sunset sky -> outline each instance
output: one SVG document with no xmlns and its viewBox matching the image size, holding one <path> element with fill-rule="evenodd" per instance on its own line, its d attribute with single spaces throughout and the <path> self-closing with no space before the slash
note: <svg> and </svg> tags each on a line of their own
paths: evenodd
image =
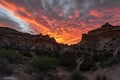
<svg viewBox="0 0 120 80">
<path fill-rule="evenodd" d="M 108 22 L 114 25 L 120 25 L 120 0 L 0 0 L 0 26 L 13 28 L 20 31 L 25 32 L 27 32 L 33 34 L 37 34 L 41 33 L 44 35 L 48 35 L 55 38 L 57 42 L 67 44 L 74 44 L 79 42 L 83 33 L 87 33 L 90 30 L 98 28 L 105 23 Z"/>
</svg>

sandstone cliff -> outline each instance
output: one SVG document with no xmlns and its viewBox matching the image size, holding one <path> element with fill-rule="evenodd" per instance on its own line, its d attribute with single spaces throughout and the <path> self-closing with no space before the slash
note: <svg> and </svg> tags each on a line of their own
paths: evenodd
<svg viewBox="0 0 120 80">
<path fill-rule="evenodd" d="M 59 44 L 57 43 L 54 38 L 51 38 L 47 35 L 43 36 L 42 34 L 37 35 L 33 35 L 26 33 L 19 32 L 13 29 L 8 28 L 4 27 L 0 27 L 0 47 L 10 48 L 13 49 L 25 52 L 41 53 L 43 52 L 41 51 L 47 51 L 48 49 L 48 52 L 53 52 L 59 49 L 60 47 L 61 45 L 61 47 L 65 45 Z"/>
<path fill-rule="evenodd" d="M 98 41 L 106 39 L 115 37 L 120 36 L 120 26 L 113 26 L 108 23 L 107 23 L 102 26 L 102 27 L 95 30 L 89 31 L 88 34 L 83 34 L 82 41 L 82 43 L 84 43 L 94 40 L 94 41 L 97 40 Z"/>
</svg>

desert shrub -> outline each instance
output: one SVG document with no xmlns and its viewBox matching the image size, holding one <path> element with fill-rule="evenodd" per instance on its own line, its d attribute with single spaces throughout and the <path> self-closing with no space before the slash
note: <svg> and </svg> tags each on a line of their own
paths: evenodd
<svg viewBox="0 0 120 80">
<path fill-rule="evenodd" d="M 105 62 L 112 58 L 113 57 L 113 53 L 107 51 L 103 51 L 102 54 L 98 54 L 96 53 L 92 55 L 92 59 L 96 62 Z"/>
<path fill-rule="evenodd" d="M 0 74 L 2 74 L 3 76 L 3 74 L 7 75 L 11 75 L 13 72 L 13 65 L 9 63 L 7 59 L 5 58 L 0 58 Z"/>
<path fill-rule="evenodd" d="M 110 59 L 113 55 L 113 53 L 107 52 L 105 52 L 101 57 L 101 61 L 104 62 Z"/>
<path fill-rule="evenodd" d="M 96 53 L 92 55 L 92 59 L 96 62 L 102 61 L 101 60 L 101 54 L 98 54 Z"/>
<path fill-rule="evenodd" d="M 75 68 L 77 64 L 76 63 L 76 58 L 75 58 L 73 53 L 65 53 L 67 54 L 63 54 L 59 59 L 59 64 L 63 66 L 68 68 L 69 69 L 74 69 Z"/>
<path fill-rule="evenodd" d="M 50 70 L 50 69 L 54 68 L 57 64 L 57 60 L 56 59 L 52 57 L 47 57 L 43 56 L 41 57 L 33 57 L 31 61 L 30 62 L 30 63 L 35 70 L 44 71 Z"/>
<path fill-rule="evenodd" d="M 111 65 L 120 63 L 120 59 L 117 57 L 116 56 L 112 57 L 109 61 L 105 61 L 107 62 L 103 64 L 106 66 L 111 66 Z"/>
<path fill-rule="evenodd" d="M 14 62 L 21 62 L 21 60 L 22 60 L 24 56 L 23 55 L 19 53 L 14 53 L 16 54 L 13 54 L 12 58 Z"/>
<path fill-rule="evenodd" d="M 120 58 L 120 51 L 118 51 L 116 56 L 119 58 Z"/>
<path fill-rule="evenodd" d="M 87 71 L 91 70 L 92 66 L 93 68 L 95 64 L 95 61 L 91 59 L 92 60 L 86 60 L 83 62 L 82 63 L 80 66 L 80 70 L 83 71 Z"/>
<path fill-rule="evenodd" d="M 23 56 L 23 55 L 18 52 L 16 52 L 12 50 L 0 49 L 0 58 L 4 57 L 5 58 L 9 60 L 9 62 L 14 63 L 20 62 L 22 60 Z"/>
<path fill-rule="evenodd" d="M 82 75 L 79 70 L 76 70 L 71 74 L 72 80 L 87 80 L 87 78 Z"/>
<path fill-rule="evenodd" d="M 27 51 L 23 51 L 25 52 L 22 52 L 26 58 L 27 57 L 32 58 L 34 56 Z"/>
</svg>

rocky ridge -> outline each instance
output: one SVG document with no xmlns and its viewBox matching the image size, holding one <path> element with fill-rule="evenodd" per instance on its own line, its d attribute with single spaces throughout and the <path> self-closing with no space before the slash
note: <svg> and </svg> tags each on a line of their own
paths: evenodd
<svg viewBox="0 0 120 80">
<path fill-rule="evenodd" d="M 42 34 L 34 35 L 33 35 L 26 33 L 19 32 L 13 29 L 12 29 L 5 27 L 0 27 L 0 47 L 10 48 L 16 50 L 18 50 L 24 52 L 28 51 L 26 52 L 36 53 L 42 51 L 40 50 L 44 51 L 46 49 L 50 51 L 51 52 L 53 52 L 61 48 L 62 47 L 66 46 L 62 44 L 58 44 L 55 40 L 54 38 L 51 38 L 47 35 L 43 36 Z"/>
<path fill-rule="evenodd" d="M 120 36 L 120 26 L 112 26 L 111 24 L 107 23 L 102 26 L 102 27 L 88 32 L 88 34 L 83 34 L 82 41 L 80 42 L 84 43 L 94 40 L 95 41 L 96 39 L 96 41 L 100 40 L 98 41 L 102 40 L 101 41 L 105 39 L 112 38 Z"/>
<path fill-rule="evenodd" d="M 120 66 L 120 26 L 112 26 L 111 24 L 107 23 L 102 26 L 102 27 L 95 30 L 89 31 L 88 34 L 83 34 L 82 41 L 79 43 L 74 45 L 68 46 L 56 43 L 56 41 L 48 36 L 38 35 L 32 35 L 24 33 L 19 32 L 8 28 L 0 28 L 0 47 L 3 47 L 7 49 L 11 49 L 17 51 L 21 51 L 23 52 L 32 54 L 33 53 L 38 55 L 34 55 L 31 57 L 27 56 L 27 60 L 25 55 L 24 54 L 24 59 L 20 60 L 21 63 L 17 63 L 17 66 L 15 62 L 19 60 L 14 57 L 14 56 L 9 59 L 9 57 L 0 58 L 1 62 L 0 66 L 0 70 L 2 70 L 6 75 L 6 71 L 12 73 L 11 76 L 5 76 L 7 75 L 0 76 L 0 79 L 4 77 L 4 78 L 10 78 L 8 79 L 17 78 L 21 80 L 75 80 L 119 80 L 120 78 L 119 76 Z M 51 69 L 44 72 L 44 70 L 40 71 L 36 70 L 35 68 L 41 69 L 41 68 L 46 70 L 47 69 L 46 64 L 47 66 L 51 65 L 51 64 L 55 66 L 54 68 L 49 68 Z M 34 65 L 30 65 L 31 60 L 36 65 L 33 69 Z M 8 62 L 12 59 L 16 59 L 12 61 L 15 63 L 12 63 Z M 55 59 L 56 61 L 57 59 L 57 63 L 55 62 L 56 65 L 53 64 Z M 0 52 L 5 51 L 7 50 L 1 49 Z M 10 68 L 15 65 L 15 68 Z M 15 55 L 19 53 L 14 52 Z M 44 67 L 40 65 L 43 63 Z M 42 56 L 37 54 L 41 54 L 42 52 Z M 8 54 L 5 53 L 6 55 L 10 55 Z M 5 55 L 0 55 L 0 56 L 4 56 Z M 11 50 L 7 51 L 11 52 Z M 12 53 L 10 53 L 11 56 L 13 52 Z"/>
</svg>

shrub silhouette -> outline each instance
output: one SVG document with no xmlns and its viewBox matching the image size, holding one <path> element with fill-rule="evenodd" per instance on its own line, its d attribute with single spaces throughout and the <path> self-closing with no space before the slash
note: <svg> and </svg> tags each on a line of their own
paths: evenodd
<svg viewBox="0 0 120 80">
<path fill-rule="evenodd" d="M 57 60 L 55 58 L 51 57 L 41 56 L 43 57 L 33 57 L 30 63 L 31 63 L 32 67 L 36 70 L 42 71 L 46 71 L 51 69 L 55 67 L 57 64 Z"/>
<path fill-rule="evenodd" d="M 59 62 L 59 64 L 70 69 L 74 69 L 75 68 L 77 64 L 76 63 L 76 58 L 75 58 L 73 53 L 67 53 L 65 54 L 64 54 L 60 57 Z"/>
<path fill-rule="evenodd" d="M 0 58 L 4 57 L 5 58 L 9 60 L 9 62 L 13 63 L 17 63 L 21 61 L 23 57 L 23 55 L 18 52 L 16 52 L 12 50 L 0 49 Z"/>
<path fill-rule="evenodd" d="M 82 75 L 79 70 L 76 70 L 71 74 L 72 80 L 87 80 L 87 78 Z"/>
<path fill-rule="evenodd" d="M 91 60 L 87 60 L 83 62 L 80 66 L 80 70 L 83 71 L 89 71 L 93 66 L 94 68 L 95 63 L 92 59 Z"/>
</svg>

